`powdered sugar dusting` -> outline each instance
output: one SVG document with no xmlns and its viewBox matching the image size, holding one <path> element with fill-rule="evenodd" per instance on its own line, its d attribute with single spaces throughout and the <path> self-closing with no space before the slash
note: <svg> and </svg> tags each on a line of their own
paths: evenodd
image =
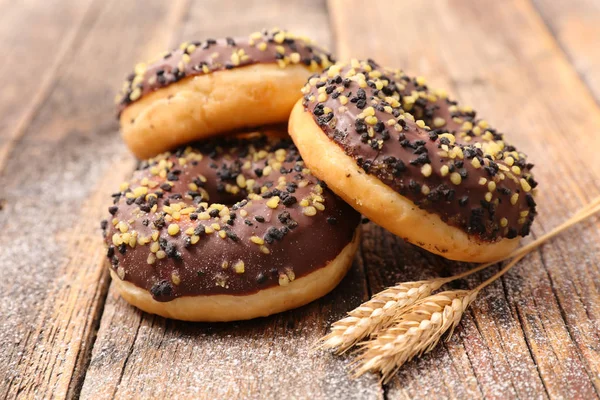
<svg viewBox="0 0 600 400">
<path fill-rule="evenodd" d="M 164 396 L 171 398 L 253 398 L 262 399 L 301 398 L 320 399 L 333 398 L 356 399 L 375 399 L 383 397 L 383 390 L 378 382 L 379 376 L 369 375 L 353 380 L 349 375 L 349 357 L 338 357 L 326 352 L 312 350 L 312 346 L 325 332 L 330 322 L 341 317 L 345 311 L 362 301 L 360 283 L 364 278 L 355 267 L 339 287 L 326 297 L 302 308 L 267 318 L 241 322 L 214 324 L 187 323 L 168 320 L 139 312 L 119 298 L 111 289 L 82 393 L 83 398 L 94 398 L 114 392 L 119 396 L 126 397 Z"/>
</svg>

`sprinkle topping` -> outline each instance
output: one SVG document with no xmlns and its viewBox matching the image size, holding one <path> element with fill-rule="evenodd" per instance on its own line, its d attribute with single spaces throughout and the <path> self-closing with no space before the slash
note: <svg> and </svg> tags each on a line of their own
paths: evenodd
<svg viewBox="0 0 600 400">
<path fill-rule="evenodd" d="M 360 218 L 354 210 L 338 198 L 309 172 L 292 141 L 271 139 L 256 132 L 245 138 L 220 139 L 181 148 L 173 153 L 166 153 L 142 162 L 131 180 L 122 184 L 119 192 L 113 193 L 114 205 L 109 208 L 110 218 L 102 224 L 107 245 L 107 257 L 121 278 L 147 290 L 159 301 L 168 301 L 182 295 L 247 294 L 272 286 L 292 284 L 293 280 L 322 267 L 336 256 L 352 239 Z"/>
<path fill-rule="evenodd" d="M 412 78 L 400 71 L 381 67 L 371 60 L 365 61 L 354 60 L 346 64 L 340 63 L 333 65 L 321 74 L 311 77 L 303 90 L 303 104 L 330 139 L 351 155 L 365 172 L 373 175 L 423 209 L 437 214 L 445 221 L 484 241 L 494 241 L 504 237 L 527 236 L 536 213 L 533 193 L 537 184 L 530 171 L 534 167 L 527 160 L 525 155 L 506 143 L 502 134 L 477 117 L 475 111 L 452 100 L 443 91 L 430 89 L 422 77 Z"/>
<path fill-rule="evenodd" d="M 156 60 L 148 63 L 140 63 L 135 66 L 133 73 L 129 75 L 120 92 L 115 99 L 119 114 L 126 107 L 148 93 L 179 81 L 187 77 L 205 74 L 220 70 L 231 69 L 258 63 L 274 63 L 283 68 L 292 65 L 302 65 L 314 72 L 319 71 L 331 65 L 333 60 L 330 54 L 316 45 L 308 38 L 292 34 L 284 30 L 271 29 L 253 33 L 247 37 L 239 38 L 208 39 L 204 41 L 190 42 L 184 42 L 175 50 L 161 54 Z"/>
</svg>

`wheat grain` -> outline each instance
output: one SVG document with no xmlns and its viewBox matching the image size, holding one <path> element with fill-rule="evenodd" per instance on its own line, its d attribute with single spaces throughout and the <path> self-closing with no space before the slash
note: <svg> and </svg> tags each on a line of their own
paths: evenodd
<svg viewBox="0 0 600 400">
<path fill-rule="evenodd" d="M 446 332 L 448 339 L 460 321 L 464 312 L 471 302 L 476 298 L 478 291 L 455 290 L 438 293 L 419 300 L 401 314 L 392 326 L 378 333 L 375 338 L 363 345 L 364 352 L 357 357 L 355 368 L 356 377 L 370 371 L 380 371 L 384 382 L 388 381 L 393 374 L 405 363 L 415 357 L 432 350 Z"/>
<path fill-rule="evenodd" d="M 416 356 L 431 351 L 444 335 L 449 338 L 460 321 L 465 310 L 474 300 L 481 290 L 501 277 L 530 252 L 568 228 L 600 211 L 600 195 L 574 214 L 571 218 L 532 242 L 516 250 L 504 259 L 480 265 L 470 270 L 450 277 L 413 282 L 401 283 L 378 294 L 348 314 L 349 316 L 333 324 L 331 333 L 320 340 L 320 347 L 335 349 L 340 353 L 345 351 L 367 336 L 371 336 L 372 340 L 362 343 L 362 352 L 355 361 L 355 372 L 358 376 L 370 371 L 379 371 L 382 375 L 382 379 L 385 383 L 402 365 Z M 512 260 L 499 271 L 472 290 L 454 290 L 431 295 L 444 284 L 468 276 L 507 259 Z"/>
<path fill-rule="evenodd" d="M 405 309 L 421 299 L 428 296 L 444 284 L 447 279 L 433 279 L 420 281 L 402 283 L 387 289 L 377 294 L 367 301 L 348 313 L 348 316 L 333 324 L 331 328 L 331 332 L 319 341 L 318 347 L 325 349 L 335 349 L 337 353 L 342 353 L 373 333 L 388 326 L 391 320 Z"/>
</svg>

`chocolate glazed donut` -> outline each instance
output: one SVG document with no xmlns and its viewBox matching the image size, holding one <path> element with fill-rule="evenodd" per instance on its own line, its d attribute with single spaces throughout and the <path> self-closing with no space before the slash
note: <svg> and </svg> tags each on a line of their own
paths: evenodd
<svg viewBox="0 0 600 400">
<path fill-rule="evenodd" d="M 309 172 L 290 139 L 270 139 L 260 133 L 247 138 L 222 139 L 189 146 L 142 162 L 130 182 L 124 183 L 114 196 L 114 205 L 109 208 L 111 218 L 102 224 L 112 276 L 125 299 L 143 310 L 171 318 L 201 321 L 224 321 L 264 316 L 305 304 L 323 295 L 337 285 L 351 264 L 358 242 L 359 214 L 332 193 Z"/>
<path fill-rule="evenodd" d="M 290 120 L 290 133 L 313 173 L 330 184 L 332 189 L 367 217 L 409 241 L 448 258 L 467 261 L 487 261 L 496 259 L 512 251 L 517 244 L 516 237 L 527 235 L 536 213 L 533 191 L 537 184 L 530 172 L 533 165 L 527 162 L 526 156 L 505 142 L 503 135 L 478 118 L 471 108 L 460 106 L 441 91 L 429 90 L 423 78 L 410 78 L 400 70 L 382 68 L 372 61 L 362 62 L 354 60 L 349 64 L 336 64 L 320 75 L 311 78 L 303 90 L 305 98 L 296 105 Z M 325 149 L 326 156 L 314 153 L 316 148 Z"/>
<path fill-rule="evenodd" d="M 231 131 L 287 121 L 290 112 L 299 95 L 299 91 L 311 73 L 320 71 L 330 65 L 333 60 L 327 52 L 314 44 L 307 38 L 298 36 L 282 30 L 274 29 L 253 33 L 247 37 L 215 39 L 182 43 L 179 49 L 161 55 L 158 60 L 150 63 L 139 63 L 124 84 L 116 99 L 123 137 L 132 151 L 140 158 L 147 158 L 189 142 Z"/>
</svg>

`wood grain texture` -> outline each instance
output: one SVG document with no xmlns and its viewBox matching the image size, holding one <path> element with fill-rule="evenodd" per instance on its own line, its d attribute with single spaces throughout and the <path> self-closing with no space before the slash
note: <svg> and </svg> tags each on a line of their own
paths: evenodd
<svg viewBox="0 0 600 400">
<path fill-rule="evenodd" d="M 20 24 L 37 15 L 43 30 L 38 32 L 31 30 L 17 49 L 24 54 L 39 52 L 51 64 L 58 65 L 50 73 L 52 83 L 36 87 L 34 77 L 44 78 L 43 57 L 16 75 L 29 72 L 29 82 L 20 87 L 22 79 L 15 79 L 16 88 L 8 88 L 24 95 L 29 89 L 33 103 L 24 105 L 24 111 L 13 110 L 28 116 L 23 124 L 13 125 L 7 137 L 15 139 L 6 146 L 6 167 L 0 177 L 1 196 L 5 200 L 0 215 L 0 256 L 3 278 L 0 282 L 0 388 L 0 397 L 46 398 L 52 396 L 62 398 L 76 395 L 89 360 L 90 349 L 108 287 L 107 273 L 101 262 L 104 251 L 101 244 L 98 222 L 109 202 L 105 195 L 130 173 L 134 164 L 118 138 L 112 103 L 113 92 L 134 59 L 156 53 L 165 43 L 148 41 L 150 31 L 160 40 L 173 29 L 166 23 L 175 8 L 156 2 L 137 3 L 113 1 L 94 1 L 81 18 L 80 2 L 64 2 L 56 9 L 49 3 L 23 3 L 26 12 L 20 18 Z M 52 49 L 43 49 L 65 34 L 68 47 L 58 62 L 52 59 Z M 13 99 L 0 106 L 1 112 L 11 114 L 6 107 L 16 107 L 19 103 Z M 73 23 L 77 30 L 73 40 L 64 29 Z M 130 22 L 141 15 L 145 16 L 133 29 Z"/>
<path fill-rule="evenodd" d="M 87 14 L 94 13 L 90 8 L 91 0 L 82 1 L 63 1 L 56 4 L 49 2 L 38 4 L 34 2 L 3 2 L 0 17 L 0 38 L 4 57 L 6 61 L 0 64 L 0 75 L 11 78 L 5 80 L 0 96 L 0 168 L 1 172 L 11 149 L 21 136 L 46 97 L 56 77 L 56 73 L 70 47 L 82 29 L 81 25 Z M 38 29 L 22 29 L 23 20 Z"/>
<path fill-rule="evenodd" d="M 8 62 L 0 64 L 0 72 L 5 78 L 0 96 L 0 267 L 0 398 L 157 398 L 374 398 L 407 399 L 519 398 L 592 399 L 600 394 L 600 237 L 597 220 L 580 224 L 528 257 L 508 275 L 484 291 L 463 320 L 454 337 L 429 354 L 405 366 L 388 386 L 382 387 L 374 374 L 353 381 L 347 375 L 350 358 L 310 351 L 312 343 L 327 331 L 330 324 L 373 293 L 398 281 L 450 275 L 469 266 L 439 258 L 407 244 L 373 224 L 364 225 L 361 250 L 349 275 L 333 293 L 303 308 L 264 319 L 228 324 L 197 324 L 172 321 L 139 312 L 118 297 L 107 276 L 98 224 L 109 202 L 108 194 L 131 173 L 134 161 L 120 141 L 112 105 L 113 94 L 136 61 L 149 58 L 184 39 L 242 35 L 264 27 L 279 26 L 303 33 L 333 48 L 341 58 L 366 57 L 416 73 L 474 107 L 536 163 L 536 177 L 540 182 L 539 217 L 532 230 L 535 237 L 557 225 L 599 192 L 600 162 L 598 156 L 600 114 L 599 3 L 594 0 L 483 0 L 381 1 L 351 0 L 236 1 L 232 0 L 122 1 L 81 0 L 21 1 L 0 0 L 0 50 Z M 472 287 L 493 270 L 457 283 L 455 287 Z"/>
<path fill-rule="evenodd" d="M 534 5 L 552 33 L 569 60 L 593 93 L 597 101 L 600 102 L 600 53 L 598 49 L 600 34 L 600 2 L 596 0 L 572 0 L 567 3 L 557 0 L 533 0 Z"/>
<path fill-rule="evenodd" d="M 383 64 L 402 67 L 411 73 L 428 77 L 433 86 L 443 87 L 464 103 L 472 105 L 536 163 L 536 178 L 540 181 L 539 217 L 533 228 L 534 237 L 563 220 L 597 193 L 600 161 L 595 155 L 599 141 L 600 111 L 589 91 L 531 4 L 523 1 L 489 1 L 373 2 L 333 0 L 329 2 L 339 57 L 371 57 Z M 406 366 L 386 391 L 388 398 L 594 398 L 598 396 L 600 366 L 598 312 L 600 301 L 598 290 L 598 222 L 588 222 L 571 230 L 529 257 L 507 276 L 486 290 L 472 308 L 454 338 L 430 355 Z M 463 266 L 438 259 L 406 245 L 376 228 L 370 228 L 373 239 L 363 246 L 368 282 L 373 292 L 398 280 L 414 280 L 423 276 L 454 273 Z M 473 278 L 461 284 L 472 287 L 480 278 Z"/>
<path fill-rule="evenodd" d="M 81 394 L 84 399 L 164 397 L 168 398 L 259 398 L 264 399 L 301 398 L 322 399 L 327 398 L 374 399 L 383 397 L 382 389 L 374 375 L 352 381 L 348 375 L 348 361 L 311 350 L 312 346 L 326 331 L 328 325 L 367 297 L 363 266 L 359 259 L 343 282 L 329 295 L 300 309 L 253 321 L 222 324 L 198 324 L 167 320 L 137 311 L 120 298 L 111 286 Z M 324 3 L 312 1 L 257 1 L 244 1 L 244 12 L 237 14 L 235 19 L 228 17 L 237 1 L 197 1 L 191 3 L 183 24 L 179 29 L 178 40 L 200 39 L 230 35 L 243 35 L 264 27 L 277 26 L 293 29 L 319 39 L 326 44 L 331 43 Z"/>
</svg>

